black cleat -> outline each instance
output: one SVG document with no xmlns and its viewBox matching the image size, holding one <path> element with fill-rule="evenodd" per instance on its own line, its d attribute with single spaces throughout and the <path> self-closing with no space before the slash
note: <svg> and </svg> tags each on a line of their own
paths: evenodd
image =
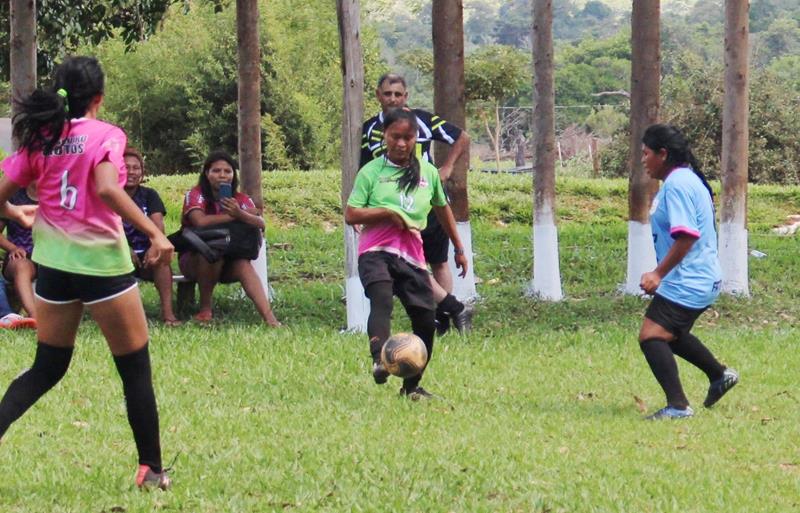
<svg viewBox="0 0 800 513">
<path fill-rule="evenodd" d="M 381 362 L 373 362 L 372 374 L 376 384 L 385 384 L 390 374 Z"/>
<path fill-rule="evenodd" d="M 454 327 L 462 334 L 471 331 L 472 327 L 472 320 L 474 313 L 473 305 L 468 304 L 464 304 L 464 308 L 458 314 L 451 314 L 451 320 Z"/>
<path fill-rule="evenodd" d="M 708 390 L 707 395 L 703 403 L 706 408 L 710 408 L 717 402 L 732 388 L 739 382 L 739 375 L 734 369 L 726 368 L 721 378 L 711 383 Z"/>
<path fill-rule="evenodd" d="M 440 337 L 444 335 L 449 331 L 450 327 L 450 317 L 445 313 L 437 310 L 435 318 L 435 322 L 436 334 Z"/>
<path fill-rule="evenodd" d="M 435 396 L 427 391 L 423 387 L 418 386 L 411 390 L 406 390 L 405 388 L 401 388 L 399 392 L 400 396 L 405 397 L 413 401 L 418 401 L 422 399 L 431 399 L 435 397 Z"/>
</svg>

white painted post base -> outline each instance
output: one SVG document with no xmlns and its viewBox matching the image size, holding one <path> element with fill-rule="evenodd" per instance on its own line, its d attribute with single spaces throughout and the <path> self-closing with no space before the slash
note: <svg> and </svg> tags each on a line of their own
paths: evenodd
<svg viewBox="0 0 800 513">
<path fill-rule="evenodd" d="M 657 265 L 652 231 L 649 223 L 643 223 L 636 221 L 629 221 L 628 226 L 628 244 L 627 267 L 626 281 L 622 288 L 622 293 L 640 296 L 645 294 L 643 290 L 639 287 L 642 275 L 655 269 Z"/>
<path fill-rule="evenodd" d="M 748 258 L 748 232 L 741 223 L 729 222 L 720 224 L 719 245 L 719 255 L 723 278 L 721 292 L 733 295 L 749 297 Z"/>
<path fill-rule="evenodd" d="M 262 238 L 262 240 L 257 259 L 250 261 L 261 283 L 266 295 L 271 302 L 274 300 L 274 293 L 269 284 L 268 277 L 268 263 L 266 249 L 266 239 Z M 242 293 L 244 296 L 244 291 L 242 288 Z"/>
<path fill-rule="evenodd" d="M 563 299 L 560 275 L 559 253 L 557 227 L 553 224 L 534 224 L 533 233 L 533 243 L 534 263 L 533 276 L 526 291 L 526 295 L 547 301 L 559 301 Z"/>
<path fill-rule="evenodd" d="M 463 278 L 459 277 L 460 270 L 456 268 L 454 257 L 454 248 L 451 241 L 449 245 L 449 252 L 448 261 L 453 278 L 453 294 L 460 302 L 474 302 L 478 297 L 475 280 L 474 265 L 474 258 L 471 234 L 471 226 L 469 221 L 456 223 L 458 233 L 465 250 L 465 255 L 468 261 L 468 270 L 467 275 Z"/>
<path fill-rule="evenodd" d="M 347 331 L 355 333 L 366 333 L 370 307 L 369 301 L 366 297 L 358 273 L 357 265 L 358 257 L 358 234 L 350 225 L 345 225 L 344 233 L 345 237 L 345 266 L 346 274 L 345 293 L 347 317 Z"/>
</svg>

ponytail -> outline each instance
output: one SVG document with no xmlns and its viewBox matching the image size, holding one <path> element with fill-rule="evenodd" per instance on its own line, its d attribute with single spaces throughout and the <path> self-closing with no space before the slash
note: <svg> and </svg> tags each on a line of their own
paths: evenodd
<svg viewBox="0 0 800 513">
<path fill-rule="evenodd" d="M 93 100 L 104 92 L 104 75 L 99 63 L 94 57 L 72 57 L 67 59 L 54 71 L 54 84 L 49 88 L 36 90 L 28 96 L 14 101 L 19 112 L 13 118 L 13 136 L 20 142 L 20 146 L 30 151 L 40 150 L 46 155 L 52 152 L 64 132 L 65 126 L 69 126 L 70 120 L 82 117 L 86 114 Z"/>
<path fill-rule="evenodd" d="M 647 128 L 642 139 L 643 144 L 655 152 L 665 149 L 667 154 L 665 164 L 675 167 L 684 165 L 688 165 L 695 174 L 701 181 L 709 193 L 713 202 L 714 196 L 713 191 L 704 174 L 701 170 L 698 161 L 691 150 L 687 140 L 683 133 L 676 127 L 671 125 L 655 124 Z"/>
<path fill-rule="evenodd" d="M 55 92 L 38 89 L 26 98 L 15 102 L 19 112 L 13 117 L 13 135 L 19 142 L 21 147 L 25 148 L 30 152 L 40 150 L 45 154 L 50 154 L 60 138 L 67 120 L 67 100 Z"/>
</svg>

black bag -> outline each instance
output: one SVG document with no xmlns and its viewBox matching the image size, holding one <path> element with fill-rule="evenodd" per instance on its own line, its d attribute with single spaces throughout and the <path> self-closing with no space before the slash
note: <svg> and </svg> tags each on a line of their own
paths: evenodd
<svg viewBox="0 0 800 513">
<path fill-rule="evenodd" d="M 233 221 L 205 227 L 185 227 L 167 237 L 179 253 L 190 251 L 198 252 L 210 263 L 216 262 L 223 258 L 253 260 L 257 258 L 262 239 L 260 230 L 254 226 L 238 221 Z"/>
</svg>

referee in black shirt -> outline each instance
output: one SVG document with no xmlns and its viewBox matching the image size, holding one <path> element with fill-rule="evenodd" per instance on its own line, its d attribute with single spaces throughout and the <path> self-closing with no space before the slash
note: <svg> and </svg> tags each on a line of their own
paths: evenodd
<svg viewBox="0 0 800 513">
<path fill-rule="evenodd" d="M 471 306 L 463 304 L 452 295 L 453 285 L 453 278 L 448 262 L 449 239 L 432 211 L 429 216 L 426 229 L 422 231 L 423 246 L 426 260 L 433 272 L 431 283 L 437 304 L 436 317 L 437 332 L 441 335 L 448 331 L 451 319 L 454 326 L 461 332 L 467 331 L 471 328 L 472 310 Z M 447 182 L 456 161 L 469 146 L 470 139 L 466 132 L 436 115 L 420 109 L 411 109 L 417 118 L 418 130 L 416 153 L 417 158 L 433 163 L 431 152 L 431 144 L 434 140 L 446 143 L 451 146 L 447 159 L 439 169 L 439 174 L 443 184 Z M 398 108 L 407 108 L 408 91 L 404 78 L 398 74 L 388 73 L 380 78 L 377 85 L 376 96 L 383 110 L 365 122 L 362 128 L 362 142 L 360 160 L 360 168 L 374 158 L 383 157 L 385 149 L 383 142 L 383 118 L 389 111 Z"/>
</svg>

